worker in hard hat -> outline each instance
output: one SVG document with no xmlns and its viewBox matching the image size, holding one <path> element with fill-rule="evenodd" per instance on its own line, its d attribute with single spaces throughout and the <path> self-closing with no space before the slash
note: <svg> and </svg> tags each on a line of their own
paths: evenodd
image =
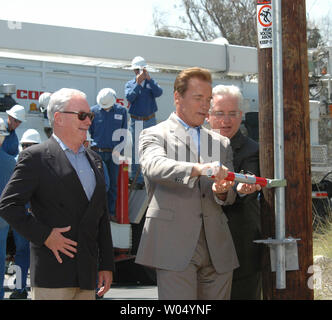
<svg viewBox="0 0 332 320">
<path fill-rule="evenodd" d="M 41 143 L 41 139 L 40 135 L 38 131 L 34 129 L 29 129 L 24 132 L 20 141 L 23 150 L 26 148 L 35 144 L 37 144 Z"/>
<path fill-rule="evenodd" d="M 51 95 L 51 93 L 47 92 L 43 92 L 39 97 L 39 101 L 38 99 L 39 104 L 39 108 L 40 112 L 44 114 L 44 119 L 46 119 L 46 121 L 45 121 L 47 126 L 51 126 L 50 125 L 48 121 L 47 112 L 47 108 Z"/>
<path fill-rule="evenodd" d="M 13 171 L 16 164 L 15 158 L 3 150 L 3 143 L 5 139 L 9 134 L 7 130 L 6 124 L 4 120 L 0 117 L 0 164 L 1 162 L 0 169 L 0 195 L 5 187 Z M 4 296 L 4 286 L 3 288 L 5 270 L 6 250 L 7 237 L 9 229 L 9 226 L 7 222 L 0 217 L 0 301 Z"/>
<path fill-rule="evenodd" d="M 10 294 L 9 299 L 27 299 L 28 295 L 27 288 L 27 278 L 28 272 L 30 265 L 30 256 L 29 241 L 13 229 L 12 230 L 16 249 L 15 254 L 15 265 L 20 268 L 20 277 L 18 277 L 16 273 L 16 279 L 15 281 L 16 285 L 14 291 Z M 33 145 L 41 143 L 40 135 L 38 131 L 34 129 L 29 129 L 24 132 L 20 141 L 21 146 L 23 150 Z M 26 213 L 30 215 L 30 206 L 28 203 L 26 206 Z"/>
<path fill-rule="evenodd" d="M 16 104 L 18 105 L 14 105 L 11 109 L 6 111 L 8 115 L 8 117 L 6 125 L 7 130 L 9 134 L 5 139 L 2 146 L 3 150 L 14 157 L 18 155 L 19 149 L 19 143 L 17 135 L 15 130 L 16 130 L 19 125 L 26 120 L 25 108 L 23 106 Z"/>
<path fill-rule="evenodd" d="M 92 106 L 91 109 L 95 116 L 89 129 L 93 141 L 90 148 L 99 154 L 106 165 L 110 181 L 110 186 L 107 193 L 108 199 L 108 207 L 111 219 L 115 221 L 116 211 L 117 184 L 119 169 L 119 158 L 120 154 L 117 150 L 122 143 L 124 150 L 124 144 L 126 140 L 127 126 L 127 112 L 126 108 L 116 103 L 116 92 L 111 88 L 102 88 L 97 95 L 97 105 Z"/>
<path fill-rule="evenodd" d="M 127 82 L 125 86 L 125 94 L 126 98 L 130 104 L 128 113 L 129 112 L 131 120 L 130 126 L 130 130 L 132 138 L 132 162 L 130 176 L 130 181 L 134 182 L 137 189 L 141 188 L 144 184 L 143 176 L 140 172 L 140 167 L 138 159 L 138 140 L 140 132 L 144 129 L 156 125 L 156 118 L 155 114 L 157 111 L 157 106 L 156 99 L 162 95 L 163 91 L 156 81 L 151 78 L 149 73 L 147 70 L 147 65 L 145 59 L 140 56 L 136 56 L 131 63 L 131 68 L 135 74 L 135 78 Z"/>
<path fill-rule="evenodd" d="M 39 97 L 39 109 L 42 114 L 43 112 L 44 118 L 44 130 L 48 138 L 52 135 L 52 129 L 47 116 L 47 108 L 51 95 L 51 93 L 49 92 L 43 92 Z"/>
<path fill-rule="evenodd" d="M 47 107 L 51 96 L 51 93 L 47 92 L 43 92 L 39 97 L 39 108 L 42 113 L 45 113 L 47 111 Z M 47 114 L 46 117 L 44 118 L 47 118 Z"/>
</svg>

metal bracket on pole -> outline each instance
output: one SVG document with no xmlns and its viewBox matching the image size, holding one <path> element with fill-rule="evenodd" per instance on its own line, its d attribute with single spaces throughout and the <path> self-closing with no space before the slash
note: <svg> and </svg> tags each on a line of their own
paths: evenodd
<svg viewBox="0 0 332 320">
<path fill-rule="evenodd" d="M 267 179 L 267 183 L 266 187 L 269 188 L 275 188 L 286 187 L 287 185 L 287 180 L 285 179 Z"/>
<path fill-rule="evenodd" d="M 255 243 L 268 245 L 270 249 L 270 253 L 271 271 L 273 272 L 277 272 L 278 266 L 277 255 L 276 250 L 277 252 L 277 246 L 285 246 L 285 270 L 288 271 L 299 270 L 298 253 L 297 241 L 302 239 L 289 237 L 280 240 L 276 239 L 269 238 L 264 240 L 254 240 L 253 242 Z"/>
</svg>

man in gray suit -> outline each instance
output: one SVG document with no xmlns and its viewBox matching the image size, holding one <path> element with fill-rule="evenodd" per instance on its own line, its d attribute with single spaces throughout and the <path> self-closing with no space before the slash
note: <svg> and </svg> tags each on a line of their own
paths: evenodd
<svg viewBox="0 0 332 320">
<path fill-rule="evenodd" d="M 235 202 L 231 205 L 223 208 L 224 211 L 229 220 L 228 222 L 240 263 L 240 267 L 234 271 L 231 296 L 231 299 L 242 300 L 257 299 L 261 299 L 261 249 L 260 245 L 253 243 L 253 240 L 261 239 L 260 212 L 259 202 L 257 198 L 260 187 L 253 185 L 251 187 L 252 194 L 244 196 L 237 195 Z M 230 140 L 233 153 L 233 163 L 235 172 L 241 172 L 254 174 L 259 177 L 259 152 L 258 143 L 241 133 L 240 128 L 242 117 L 242 113 L 241 109 L 243 100 L 242 94 L 237 86 L 229 86 L 219 85 L 213 88 L 213 93 L 212 108 L 208 120 L 212 129 L 219 131 L 221 135 L 228 137 Z"/>
<path fill-rule="evenodd" d="M 212 96 L 211 75 L 206 69 L 190 68 L 181 72 L 177 77 L 174 84 L 174 100 L 176 111 L 165 121 L 142 131 L 139 144 L 140 161 L 150 202 L 146 215 L 146 219 L 136 259 L 137 263 L 156 268 L 159 299 L 229 299 L 233 269 L 239 266 L 226 217 L 220 209 L 220 204 L 227 205 L 233 204 L 236 194 L 232 187 L 235 183 L 224 180 L 228 173 L 228 169 L 232 170 L 232 154 L 229 139 L 201 127 L 209 111 Z M 205 175 L 210 168 L 215 171 L 214 181 Z M 241 184 L 236 188 L 244 192 L 247 185 Z"/>
</svg>

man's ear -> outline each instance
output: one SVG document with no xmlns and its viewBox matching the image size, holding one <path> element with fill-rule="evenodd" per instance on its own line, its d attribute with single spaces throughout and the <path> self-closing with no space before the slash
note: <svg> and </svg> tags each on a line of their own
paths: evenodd
<svg viewBox="0 0 332 320">
<path fill-rule="evenodd" d="M 181 98 L 182 98 L 181 94 L 177 91 L 175 91 L 174 94 L 174 101 L 175 105 L 179 104 L 180 97 Z"/>
<path fill-rule="evenodd" d="M 61 115 L 61 113 L 59 112 L 55 112 L 54 115 L 54 124 L 58 124 L 56 125 L 61 126 L 63 122 Z"/>
</svg>

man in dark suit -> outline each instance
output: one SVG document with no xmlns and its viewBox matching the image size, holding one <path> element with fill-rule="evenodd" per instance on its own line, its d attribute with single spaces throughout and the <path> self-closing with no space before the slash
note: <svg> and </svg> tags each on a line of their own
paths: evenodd
<svg viewBox="0 0 332 320">
<path fill-rule="evenodd" d="M 48 114 L 54 132 L 51 138 L 45 142 L 31 147 L 21 152 L 15 170 L 0 199 L 0 214 L 14 229 L 31 242 L 31 283 L 33 299 L 95 299 L 97 267 L 99 269 L 98 278 L 99 295 L 103 295 L 110 287 L 114 268 L 113 249 L 108 216 L 105 185 L 102 161 L 96 153 L 82 146 L 93 117 L 84 93 L 77 90 L 64 88 L 54 93 L 49 101 Z M 27 201 L 31 203 L 32 215 L 25 215 L 25 205 Z"/>
<path fill-rule="evenodd" d="M 237 194 L 235 203 L 229 206 L 224 206 L 223 209 L 228 218 L 228 222 L 235 246 L 239 261 L 240 267 L 234 270 L 231 295 L 231 299 L 243 300 L 254 299 L 261 299 L 261 249 L 260 245 L 253 243 L 253 240 L 261 239 L 260 212 L 259 202 L 257 198 L 260 187 L 257 185 L 252 185 L 250 190 L 247 195 L 243 195 Z M 242 117 L 242 112 L 241 110 L 243 99 L 242 95 L 238 87 L 218 85 L 213 90 L 212 108 L 208 119 L 212 129 L 219 131 L 221 135 L 228 137 L 230 140 L 233 153 L 233 163 L 235 172 L 241 172 L 254 174 L 259 177 L 259 152 L 258 143 L 241 133 L 240 128 Z"/>
</svg>

